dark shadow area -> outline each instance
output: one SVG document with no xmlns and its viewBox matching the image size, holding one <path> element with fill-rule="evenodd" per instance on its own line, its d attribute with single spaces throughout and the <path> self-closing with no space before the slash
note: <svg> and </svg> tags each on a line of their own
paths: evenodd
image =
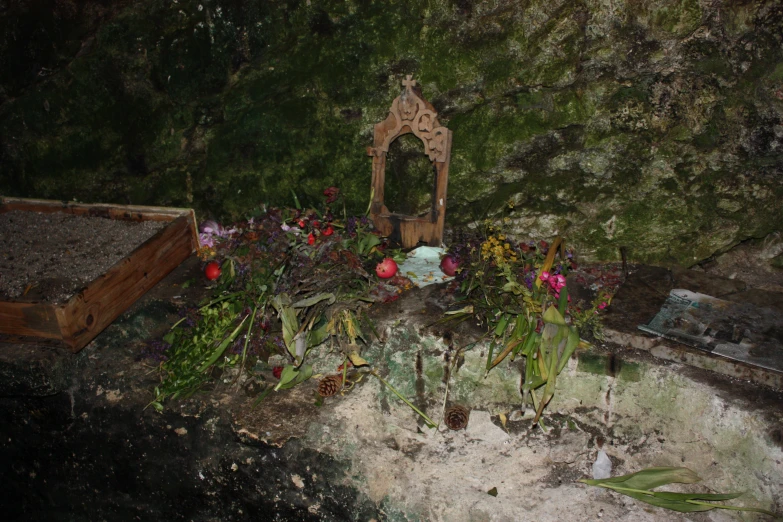
<svg viewBox="0 0 783 522">
<path fill-rule="evenodd" d="M 386 172 L 384 200 L 387 207 L 393 213 L 415 216 L 420 216 L 428 213 L 432 207 L 432 195 L 434 190 L 435 176 L 434 168 L 432 163 L 424 152 L 422 141 L 413 134 L 404 134 L 390 144 L 386 162 Z"/>
</svg>

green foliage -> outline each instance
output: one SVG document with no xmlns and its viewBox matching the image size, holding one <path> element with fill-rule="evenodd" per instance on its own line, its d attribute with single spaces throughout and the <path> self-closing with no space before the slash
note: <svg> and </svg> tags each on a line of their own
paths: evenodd
<svg viewBox="0 0 783 522">
<path fill-rule="evenodd" d="M 251 372 L 257 358 L 281 351 L 289 362 L 283 369 L 274 391 L 290 388 L 310 379 L 313 368 L 305 362 L 310 350 L 330 340 L 336 341 L 347 353 L 358 351 L 357 341 L 368 342 L 362 331 L 362 307 L 373 299 L 368 294 L 372 288 L 358 256 L 349 264 L 343 244 L 361 242 L 357 231 L 342 235 L 332 232 L 343 225 L 318 217 L 327 214 L 310 210 L 306 211 L 273 209 L 248 221 L 236 223 L 229 231 L 216 224 L 209 225 L 211 231 L 200 234 L 205 247 L 199 251 L 203 259 L 222 258 L 222 272 L 213 289 L 211 298 L 175 324 L 163 340 L 171 346 L 165 354 L 167 358 L 160 366 L 161 382 L 156 388 L 151 406 L 162 411 L 164 400 L 189 396 L 212 380 L 214 375 L 232 367 Z M 364 234 L 377 238 L 365 224 Z"/>
<path fill-rule="evenodd" d="M 558 376 L 580 343 L 580 332 L 574 321 L 573 312 L 568 305 L 568 291 L 565 277 L 571 264 L 559 237 L 550 246 L 543 241 L 537 248 L 525 244 L 527 251 L 522 251 L 508 243 L 504 234 L 489 224 L 486 238 L 479 243 L 461 244 L 455 254 L 462 257 L 461 290 L 470 305 L 456 313 L 447 315 L 447 320 L 457 320 L 472 316 L 486 325 L 490 341 L 486 365 L 486 373 L 509 357 L 512 361 L 518 356 L 525 356 L 525 372 L 522 387 L 523 400 L 531 399 L 536 412 L 534 422 L 538 422 L 543 411 L 554 395 Z M 600 322 L 594 309 L 592 318 L 580 321 L 582 325 L 598 329 Z M 557 253 L 562 257 L 555 263 Z"/>
<path fill-rule="evenodd" d="M 674 483 L 692 484 L 700 482 L 701 478 L 694 472 L 688 468 L 682 467 L 655 467 L 618 477 L 603 479 L 583 479 L 579 481 L 589 485 L 610 489 L 652 505 L 680 512 L 691 512 L 708 511 L 714 509 L 757 512 L 781 519 L 779 515 L 767 510 L 756 508 L 732 506 L 714 503 L 723 500 L 729 500 L 739 497 L 741 493 L 716 494 L 710 493 L 680 493 L 651 491 L 657 487 Z"/>
</svg>

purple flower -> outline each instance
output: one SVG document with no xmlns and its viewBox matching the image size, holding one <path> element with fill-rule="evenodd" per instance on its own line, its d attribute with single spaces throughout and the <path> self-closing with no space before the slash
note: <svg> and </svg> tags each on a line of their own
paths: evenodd
<svg viewBox="0 0 783 522">
<path fill-rule="evenodd" d="M 220 224 L 213 220 L 207 220 L 202 222 L 199 226 L 199 232 L 210 235 L 214 234 L 219 236 L 223 230 L 223 228 Z"/>
<path fill-rule="evenodd" d="M 172 346 L 164 341 L 156 339 L 146 342 L 141 351 L 141 357 L 151 359 L 155 361 L 160 362 L 168 360 L 168 357 L 165 352 Z"/>
<path fill-rule="evenodd" d="M 199 236 L 199 241 L 201 245 L 205 247 L 214 248 L 214 239 L 212 235 L 208 233 L 200 233 Z"/>
<path fill-rule="evenodd" d="M 348 235 L 352 235 L 356 232 L 357 222 L 358 221 L 356 217 L 352 216 L 346 220 L 345 231 Z"/>
</svg>

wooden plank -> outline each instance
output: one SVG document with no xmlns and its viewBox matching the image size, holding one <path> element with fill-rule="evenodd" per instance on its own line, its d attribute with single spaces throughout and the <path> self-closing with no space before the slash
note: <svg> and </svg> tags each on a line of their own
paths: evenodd
<svg viewBox="0 0 783 522">
<path fill-rule="evenodd" d="M 92 282 L 81 292 L 70 299 L 66 304 L 56 307 L 63 340 L 73 352 L 79 351 L 123 312 L 189 256 L 193 250 L 193 241 L 189 216 L 180 216 L 171 224 L 140 246 L 129 256 L 121 261 L 106 273 Z"/>
<path fill-rule="evenodd" d="M 127 205 L 89 204 L 51 200 L 20 198 L 0 197 L 0 213 L 16 210 L 49 213 L 59 212 L 77 215 L 103 217 L 112 219 L 138 221 L 172 221 L 180 216 L 194 213 L 191 209 L 148 206 Z"/>
<path fill-rule="evenodd" d="M 61 339 L 61 332 L 54 305 L 39 303 L 0 302 L 0 333 L 12 336 L 25 336 L 52 339 Z"/>
</svg>

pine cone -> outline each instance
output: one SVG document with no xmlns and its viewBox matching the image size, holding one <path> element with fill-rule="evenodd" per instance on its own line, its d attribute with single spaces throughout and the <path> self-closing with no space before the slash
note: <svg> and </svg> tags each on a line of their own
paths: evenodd
<svg viewBox="0 0 783 522">
<path fill-rule="evenodd" d="M 446 410 L 444 417 L 445 422 L 448 427 L 453 430 L 457 430 L 465 428 L 467 426 L 469 418 L 469 410 L 463 406 L 459 405 L 453 405 Z"/>
<path fill-rule="evenodd" d="M 341 389 L 343 384 L 342 375 L 337 374 L 324 377 L 319 383 L 318 388 L 318 392 L 321 396 L 326 397 L 332 396 L 338 393 Z"/>
</svg>

